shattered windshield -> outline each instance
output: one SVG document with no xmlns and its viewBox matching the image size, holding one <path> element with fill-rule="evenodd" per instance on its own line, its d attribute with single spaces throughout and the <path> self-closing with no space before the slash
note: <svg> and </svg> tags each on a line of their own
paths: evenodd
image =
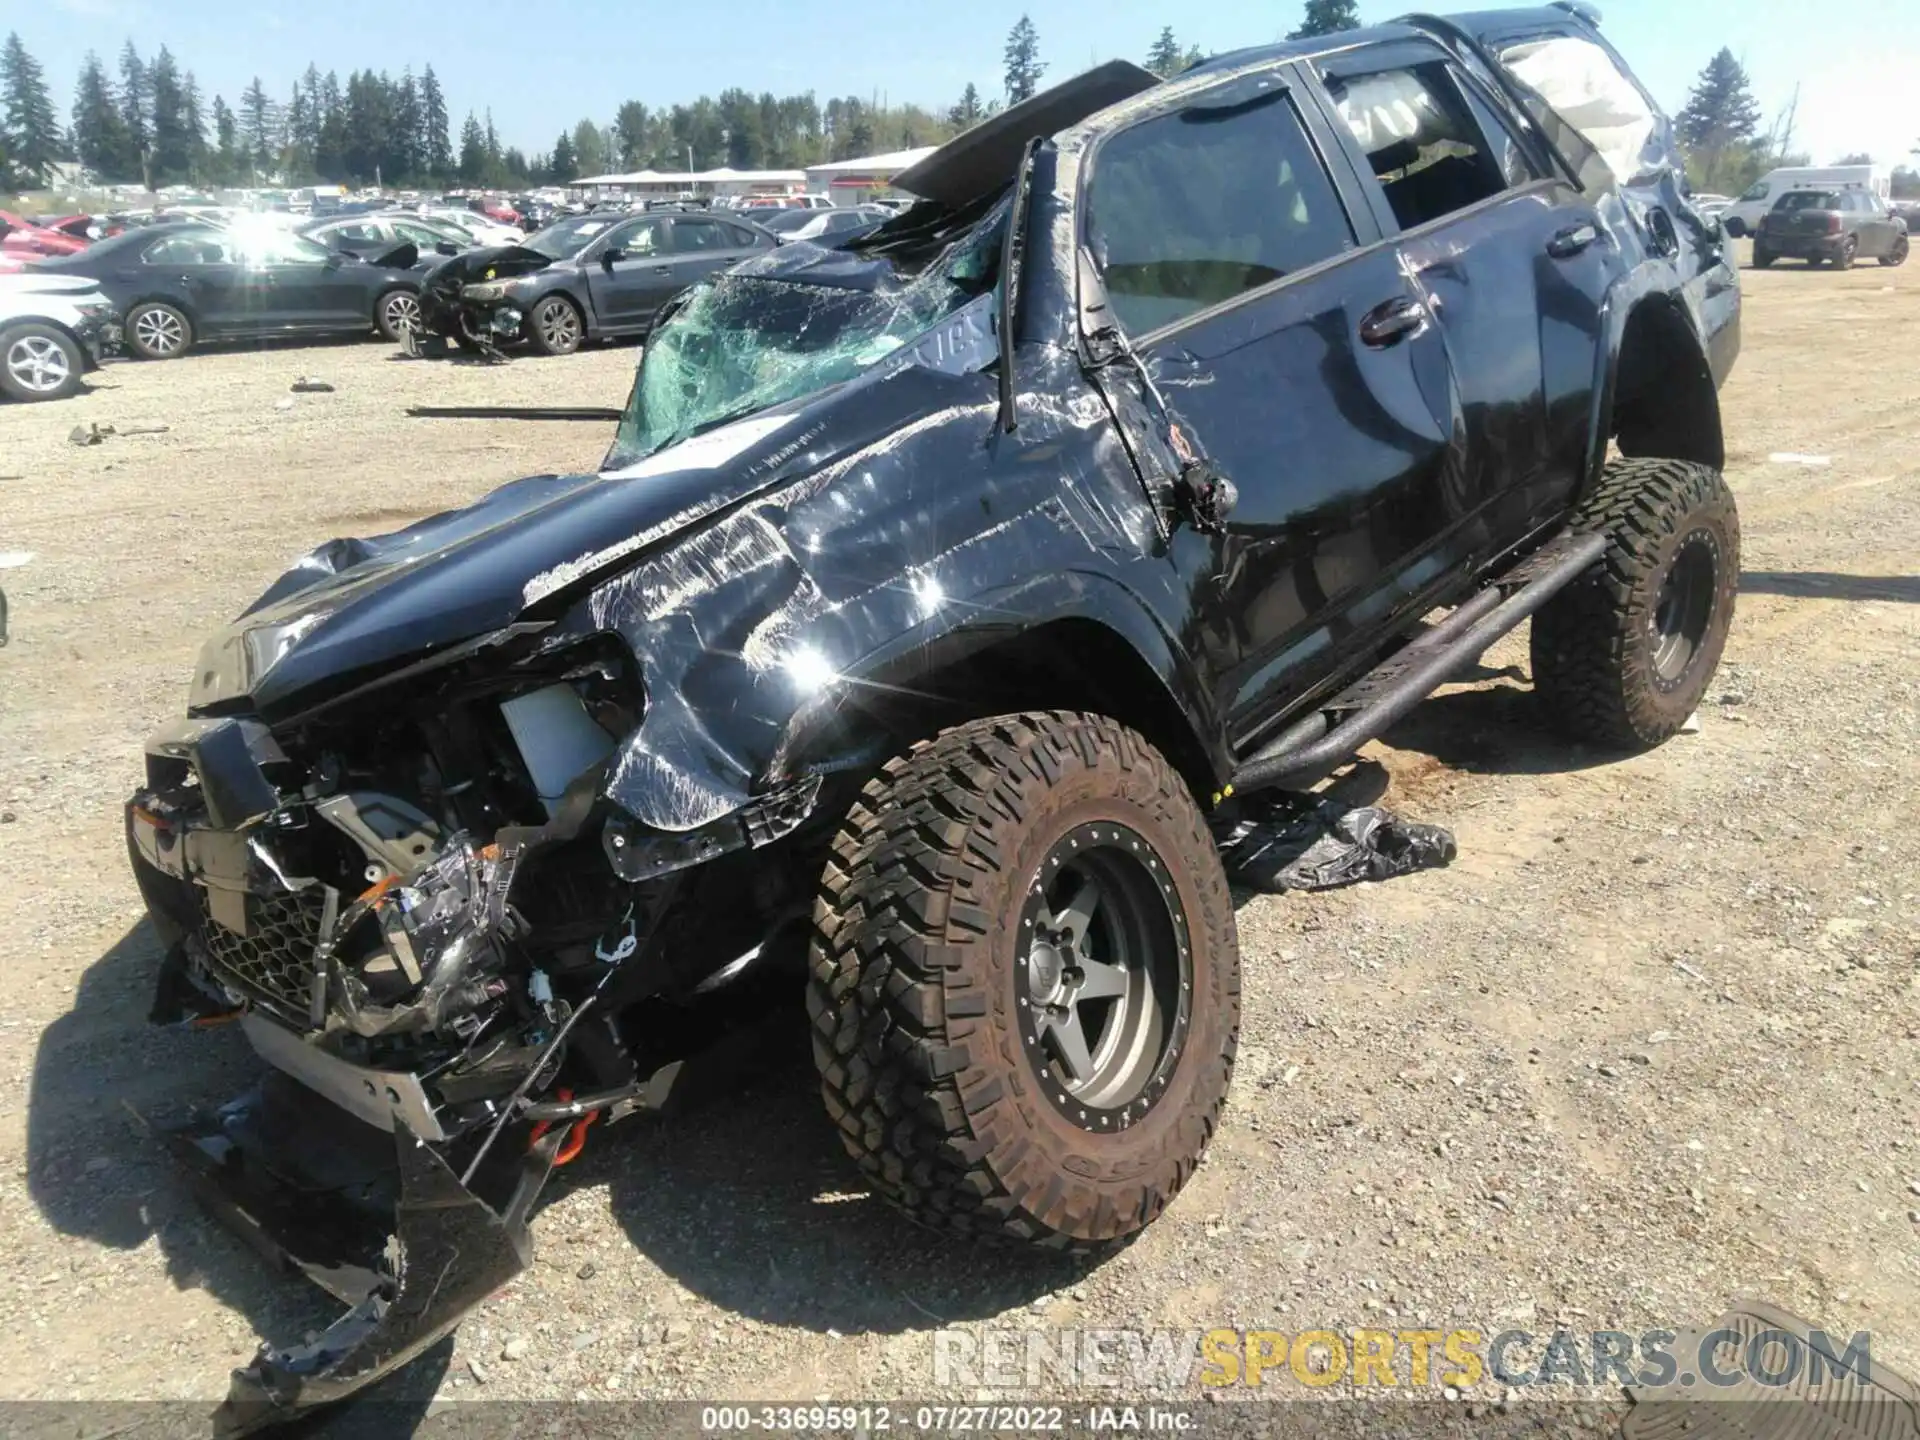
<svg viewBox="0 0 1920 1440">
<path fill-rule="evenodd" d="M 769 274 L 754 268 L 731 272 L 698 286 L 650 337 L 607 466 L 630 464 L 717 425 L 854 378 L 993 287 L 997 277 L 1004 209 L 950 245 L 934 262 L 915 275 L 903 276 L 888 262 L 822 252 L 823 267 L 813 275 L 804 264 Z"/>
</svg>

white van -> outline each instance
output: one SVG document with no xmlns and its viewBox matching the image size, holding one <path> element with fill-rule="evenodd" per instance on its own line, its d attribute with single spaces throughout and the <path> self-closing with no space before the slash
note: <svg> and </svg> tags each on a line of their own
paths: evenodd
<svg viewBox="0 0 1920 1440">
<path fill-rule="evenodd" d="M 1824 190 L 1857 188 L 1870 190 L 1884 201 L 1890 197 L 1890 171 L 1878 163 L 1821 167 L 1787 167 L 1772 169 L 1721 213 L 1721 222 L 1727 233 L 1736 238 L 1752 233 L 1760 220 L 1784 194 L 1797 190 L 1819 189 Z"/>
</svg>

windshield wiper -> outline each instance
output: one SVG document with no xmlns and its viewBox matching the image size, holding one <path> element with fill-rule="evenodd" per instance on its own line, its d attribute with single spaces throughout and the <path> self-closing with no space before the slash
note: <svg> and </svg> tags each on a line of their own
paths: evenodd
<svg viewBox="0 0 1920 1440">
<path fill-rule="evenodd" d="M 1036 136 L 1026 145 L 1016 176 L 1002 252 L 998 334 L 999 362 L 998 369 L 999 423 L 1002 430 L 1011 434 L 1017 427 L 1015 374 L 1015 329 L 1034 161 L 1043 139 Z"/>
</svg>

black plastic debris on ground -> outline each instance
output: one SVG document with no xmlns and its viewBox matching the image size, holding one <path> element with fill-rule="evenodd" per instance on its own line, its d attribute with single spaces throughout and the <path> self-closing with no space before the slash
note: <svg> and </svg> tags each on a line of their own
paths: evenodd
<svg viewBox="0 0 1920 1440">
<path fill-rule="evenodd" d="M 1267 892 L 1324 890 L 1448 865 L 1458 853 L 1453 833 L 1439 826 L 1406 821 L 1377 806 L 1350 806 L 1326 797 L 1281 790 L 1235 798 L 1215 814 L 1212 833 L 1231 882 L 1244 888 Z"/>
</svg>

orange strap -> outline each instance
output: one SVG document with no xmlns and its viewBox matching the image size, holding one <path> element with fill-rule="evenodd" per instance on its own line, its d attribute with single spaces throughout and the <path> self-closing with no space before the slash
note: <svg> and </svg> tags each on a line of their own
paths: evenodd
<svg viewBox="0 0 1920 1440">
<path fill-rule="evenodd" d="M 601 1113 L 595 1109 L 573 1123 L 569 1134 L 552 1162 L 555 1167 L 568 1164 L 584 1150 L 588 1128 Z M 549 1129 L 552 1122 L 544 1120 L 535 1123 L 529 1142 L 535 1142 Z M 572 1099 L 571 1089 L 562 1088 L 556 1092 L 558 1099 L 564 1102 Z"/>
</svg>

